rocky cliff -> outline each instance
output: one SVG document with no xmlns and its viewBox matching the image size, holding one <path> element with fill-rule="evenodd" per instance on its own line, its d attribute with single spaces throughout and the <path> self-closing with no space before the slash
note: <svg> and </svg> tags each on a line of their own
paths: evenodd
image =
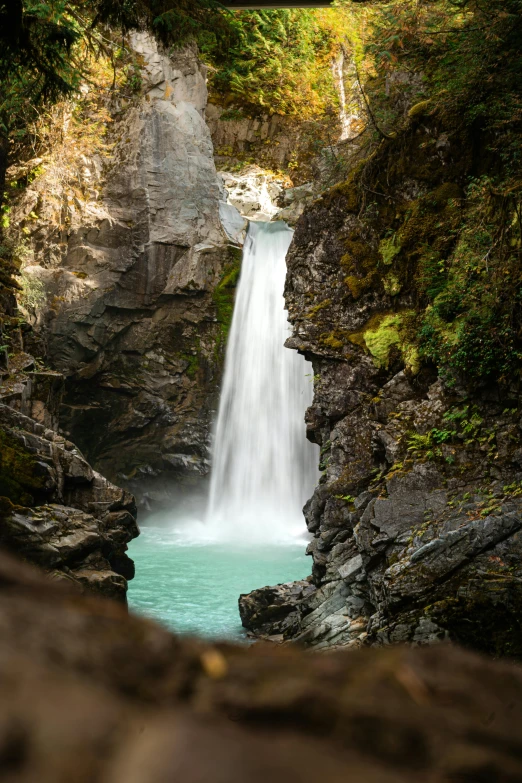
<svg viewBox="0 0 522 783">
<path fill-rule="evenodd" d="M 38 332 L 43 337 L 45 360 L 68 379 L 61 414 L 61 427 L 104 474 L 137 487 L 143 495 L 143 482 L 161 495 L 165 473 L 180 480 L 200 477 L 207 472 L 209 425 L 216 398 L 239 258 L 238 249 L 245 223 L 233 207 L 227 204 L 222 182 L 215 170 L 211 139 L 204 119 L 206 100 L 205 72 L 192 48 L 167 55 L 148 34 L 140 33 L 132 37 L 134 92 L 99 87 L 98 116 L 84 116 L 103 137 L 105 143 L 83 154 L 65 128 L 65 142 L 55 145 L 12 210 L 12 221 L 25 235 L 24 283 Z M 63 151 L 65 144 L 74 145 L 67 158 Z"/>
<path fill-rule="evenodd" d="M 439 369 L 421 351 L 419 336 L 425 304 L 422 291 L 427 253 L 449 253 L 473 204 L 463 196 L 463 182 L 484 163 L 479 148 L 473 140 L 448 129 L 439 115 L 427 119 L 425 103 L 411 114 L 405 132 L 380 144 L 379 150 L 353 170 L 348 180 L 319 198 L 300 219 L 289 254 L 286 300 L 295 332 L 287 344 L 313 360 L 315 400 L 307 415 L 307 436 L 321 447 L 322 478 L 304 513 L 312 538 L 308 550 L 313 560 L 312 581 L 263 589 L 239 600 L 245 626 L 264 635 L 279 635 L 319 648 L 338 645 L 380 644 L 394 642 L 430 643 L 448 638 L 490 653 L 522 656 L 521 615 L 522 478 L 520 394 L 516 380 L 466 382 Z"/>
<path fill-rule="evenodd" d="M 64 379 L 59 373 L 38 370 L 33 357 L 26 353 L 21 328 L 11 323 L 9 332 L 11 350 L 17 333 L 19 350 L 11 352 L 6 367 L 0 369 L 0 546 L 39 566 L 50 574 L 55 581 L 67 581 L 82 592 L 93 593 L 125 602 L 128 580 L 134 577 L 134 563 L 126 554 L 128 542 L 137 536 L 136 505 L 132 495 L 111 483 L 90 466 L 78 448 L 57 432 L 58 413 L 63 393 Z"/>
</svg>

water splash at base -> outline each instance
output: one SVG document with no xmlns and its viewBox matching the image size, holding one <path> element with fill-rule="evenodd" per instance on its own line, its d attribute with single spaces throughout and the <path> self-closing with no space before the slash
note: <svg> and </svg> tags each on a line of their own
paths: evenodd
<svg viewBox="0 0 522 783">
<path fill-rule="evenodd" d="M 199 532 L 213 540 L 229 540 L 239 543 L 294 541 L 305 533 L 302 506 L 312 492 L 317 479 L 318 450 L 305 437 L 304 414 L 313 397 L 312 368 L 301 356 L 283 346 L 290 333 L 283 297 L 286 269 L 285 258 L 293 233 L 284 222 L 250 224 L 244 250 L 241 274 L 227 349 L 224 378 L 215 435 L 209 500 L 204 527 Z"/>
</svg>

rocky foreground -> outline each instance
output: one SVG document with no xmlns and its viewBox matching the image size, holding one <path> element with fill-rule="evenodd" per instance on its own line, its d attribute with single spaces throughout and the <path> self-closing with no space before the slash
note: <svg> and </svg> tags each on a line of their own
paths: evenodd
<svg viewBox="0 0 522 783">
<path fill-rule="evenodd" d="M 522 779 L 522 670 L 514 665 L 489 660 L 450 646 L 336 652 L 320 655 L 261 643 L 251 648 L 178 639 L 152 623 L 129 615 L 115 602 L 80 596 L 77 591 L 44 578 L 37 570 L 0 554 L 0 776 L 5 782 L 74 783 L 165 783 L 173 781 L 227 783 L 282 781 L 300 783 L 362 781 L 370 783 L 485 781 L 489 783 L 513 783 Z"/>
</svg>

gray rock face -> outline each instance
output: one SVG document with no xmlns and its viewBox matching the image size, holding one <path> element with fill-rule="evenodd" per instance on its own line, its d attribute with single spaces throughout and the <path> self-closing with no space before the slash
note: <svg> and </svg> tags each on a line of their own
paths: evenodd
<svg viewBox="0 0 522 783">
<path fill-rule="evenodd" d="M 17 212 L 20 220 L 38 195 L 38 220 L 30 229 L 35 262 L 25 268 L 25 276 L 41 282 L 47 298 L 40 308 L 40 325 L 47 337 L 47 360 L 67 377 L 67 394 L 62 411 L 62 427 L 102 472 L 113 478 L 140 480 L 174 473 L 177 478 L 202 476 L 207 472 L 209 425 L 220 377 L 227 318 L 216 305 L 214 292 L 226 268 L 237 263 L 237 247 L 245 223 L 231 205 L 225 205 L 223 187 L 214 165 L 212 143 L 204 116 L 207 97 L 204 71 L 194 50 L 176 51 L 168 57 L 148 34 L 135 34 L 132 44 L 142 63 L 142 92 L 118 115 L 112 137 L 117 141 L 108 161 L 83 160 L 84 177 L 89 180 L 89 197 L 75 205 L 64 204 L 69 226 L 65 236 L 58 229 L 46 187 L 52 171 L 35 180 Z"/>
<path fill-rule="evenodd" d="M 288 271 L 285 296 L 294 332 L 287 345 L 304 353 L 314 364 L 314 402 L 305 415 L 308 438 L 321 446 L 321 480 L 304 510 L 308 528 L 314 537 L 308 547 L 316 592 L 298 599 L 288 587 L 284 604 L 277 609 L 294 620 L 284 631 L 284 638 L 318 648 L 394 643 L 431 644 L 448 638 L 489 653 L 522 657 L 522 636 L 519 630 L 522 619 L 522 477 L 519 445 L 522 437 L 520 388 L 446 388 L 434 369 L 414 367 L 408 347 L 399 347 L 398 338 L 385 331 L 385 325 L 414 314 L 414 301 L 407 289 L 391 294 L 375 283 L 366 292 L 353 284 L 362 278 L 346 277 L 347 265 L 376 252 L 380 239 L 360 215 L 348 187 L 342 186 L 312 203 L 300 218 L 287 259 Z M 264 588 L 242 600 L 250 605 L 250 617 L 270 601 L 272 588 Z M 397 192 L 407 200 L 407 183 L 397 184 Z M 263 634 L 270 635 L 270 623 L 264 623 Z"/>
<path fill-rule="evenodd" d="M 75 446 L 57 433 L 11 407 L 0 404 L 0 545 L 45 569 L 56 579 L 65 579 L 89 591 L 125 602 L 127 580 L 135 576 L 133 563 L 126 554 L 128 542 L 140 534 L 136 522 L 136 508 L 133 496 L 112 484 L 92 469 Z"/>
<path fill-rule="evenodd" d="M 300 162 L 298 177 L 301 173 L 301 169 L 309 175 L 303 163 L 307 156 L 299 153 L 309 152 L 310 141 L 303 132 L 303 125 L 294 118 L 275 114 L 257 117 L 239 117 L 232 115 L 220 106 L 210 102 L 205 113 L 214 144 L 218 166 L 225 169 L 235 162 L 254 159 L 258 165 L 270 170 L 279 170 L 286 169 L 289 163 L 293 163 L 295 168 L 296 159 Z M 291 173 L 295 177 L 295 170 Z"/>
</svg>

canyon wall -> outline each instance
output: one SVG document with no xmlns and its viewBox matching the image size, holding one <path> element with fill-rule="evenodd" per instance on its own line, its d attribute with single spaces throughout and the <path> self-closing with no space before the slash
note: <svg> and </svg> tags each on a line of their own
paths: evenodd
<svg viewBox="0 0 522 783">
<path fill-rule="evenodd" d="M 134 577 L 134 564 L 127 554 L 127 544 L 140 533 L 136 523 L 136 502 L 130 493 L 114 485 L 91 467 L 77 446 L 58 432 L 59 411 L 64 389 L 64 377 L 59 373 L 39 368 L 33 357 L 25 350 L 24 331 L 14 317 L 9 325 L 10 352 L 6 366 L 0 369 L 0 547 L 44 569 L 54 581 L 66 582 L 81 592 L 92 593 L 125 602 L 128 580 Z"/>
<path fill-rule="evenodd" d="M 287 344 L 312 360 L 314 368 L 314 401 L 306 416 L 307 436 L 321 447 L 321 480 L 304 513 L 312 538 L 308 550 L 313 562 L 312 577 L 302 582 L 258 590 L 239 600 L 244 625 L 260 635 L 296 640 L 316 648 L 406 642 L 424 644 L 449 639 L 493 654 L 522 655 L 521 617 L 522 477 L 520 390 L 516 378 L 499 383 L 483 381 L 470 384 L 442 372 L 420 354 L 419 331 L 423 303 L 419 291 L 419 257 L 453 242 L 465 210 L 473 207 L 462 198 L 462 185 L 481 160 L 472 140 L 448 131 L 438 116 L 426 118 L 424 105 L 410 116 L 405 132 L 381 144 L 377 152 L 354 169 L 348 180 L 317 199 L 301 216 L 287 260 L 288 272 L 285 296 L 294 331 Z"/>
<path fill-rule="evenodd" d="M 43 353 L 48 364 L 66 376 L 66 392 L 61 411 L 61 426 L 102 473 L 143 493 L 145 483 L 152 499 L 160 500 L 170 483 L 200 478 L 208 471 L 209 426 L 217 395 L 233 296 L 233 275 L 237 273 L 245 222 L 227 201 L 222 182 L 215 169 L 211 138 L 205 122 L 206 91 L 205 72 L 192 48 L 166 55 L 148 34 L 134 34 L 131 45 L 139 66 L 141 87 L 130 99 L 117 94 L 107 99 L 110 154 L 72 154 L 74 172 L 63 171 L 61 156 L 52 153 L 13 211 L 13 219 L 24 232 L 29 250 L 23 274 L 28 288 L 43 292 L 35 307 L 36 329 L 45 342 Z M 72 198 L 62 181 L 73 178 Z"/>
</svg>

